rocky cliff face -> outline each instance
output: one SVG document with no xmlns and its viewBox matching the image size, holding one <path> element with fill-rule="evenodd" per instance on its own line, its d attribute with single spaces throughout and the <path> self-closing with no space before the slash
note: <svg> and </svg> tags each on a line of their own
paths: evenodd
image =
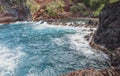
<svg viewBox="0 0 120 76">
<path fill-rule="evenodd" d="M 29 8 L 27 8 L 25 4 L 25 0 L 22 0 L 18 3 L 14 1 L 16 0 L 0 0 L 0 5 L 3 5 L 1 6 L 5 9 L 4 10 L 0 15 L 0 23 L 8 22 L 8 23 L 12 21 L 14 22 L 15 21 L 19 21 L 28 20 L 29 15 L 30 17 L 30 12 Z"/>
<path fill-rule="evenodd" d="M 114 50 L 119 47 L 120 47 L 120 2 L 112 4 L 106 6 L 106 8 L 105 6 L 100 14 L 99 18 L 99 22 L 100 22 L 98 29 L 95 34 L 94 38 L 94 42 L 97 44 L 103 45 L 105 47 L 110 50 Z"/>
<path fill-rule="evenodd" d="M 120 1 L 112 4 L 110 4 L 105 6 L 100 14 L 99 19 L 100 24 L 99 24 L 98 28 L 93 37 L 93 41 L 92 41 L 95 45 L 99 45 L 105 47 L 108 51 L 109 53 L 110 51 L 111 59 L 111 65 L 116 66 L 120 65 L 120 9 L 119 11 L 120 7 Z"/>
</svg>

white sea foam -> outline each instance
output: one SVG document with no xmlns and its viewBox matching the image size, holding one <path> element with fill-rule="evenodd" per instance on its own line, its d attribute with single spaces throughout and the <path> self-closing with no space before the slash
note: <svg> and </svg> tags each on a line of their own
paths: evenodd
<svg viewBox="0 0 120 76">
<path fill-rule="evenodd" d="M 37 30 L 48 28 L 57 28 L 55 29 L 59 28 L 60 30 L 60 28 L 65 29 L 80 29 L 77 27 L 72 26 L 68 26 L 58 25 L 60 26 L 54 25 L 50 25 L 46 23 L 48 22 L 44 22 L 41 24 L 42 21 L 38 21 L 40 22 L 34 23 L 33 29 L 39 29 Z"/>
<path fill-rule="evenodd" d="M 68 35 L 65 37 L 68 37 L 70 41 L 69 42 L 71 43 L 71 47 L 69 48 L 73 48 L 76 49 L 76 52 L 81 53 L 85 56 L 91 58 L 91 59 L 95 59 L 95 57 L 101 61 L 105 61 L 107 58 L 109 60 L 108 56 L 102 52 L 101 51 L 97 51 L 89 46 L 89 44 L 84 38 L 85 35 L 89 33 L 88 29 L 89 31 L 89 28 L 87 28 L 81 27 L 77 32 L 81 33 L 80 34 L 80 35 L 77 33 L 72 35 Z M 85 30 L 87 31 L 82 31 Z"/>
<path fill-rule="evenodd" d="M 85 24 L 85 22 L 83 21 L 76 21 L 75 23 L 79 24 Z M 67 25 L 74 24 L 74 23 L 75 22 L 68 22 Z"/>
<path fill-rule="evenodd" d="M 24 23 L 28 23 L 28 21 L 16 21 L 18 22 L 9 23 L 12 24 L 17 24 Z M 29 23 L 35 23 L 31 21 L 30 21 Z"/>
<path fill-rule="evenodd" d="M 14 71 L 17 66 L 17 65 L 19 62 L 20 57 L 24 55 L 25 54 L 21 52 L 20 49 L 22 48 L 18 47 L 15 49 L 13 50 L 15 51 L 11 50 L 5 46 L 0 45 L 0 76 L 14 76 Z"/>
</svg>

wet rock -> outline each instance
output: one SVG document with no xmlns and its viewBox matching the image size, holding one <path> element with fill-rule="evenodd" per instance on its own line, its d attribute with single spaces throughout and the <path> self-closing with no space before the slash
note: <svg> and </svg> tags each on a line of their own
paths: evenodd
<svg viewBox="0 0 120 76">
<path fill-rule="evenodd" d="M 95 31 L 93 29 L 89 29 L 89 31 Z"/>
<path fill-rule="evenodd" d="M 84 38 L 86 41 L 90 41 L 91 36 L 94 34 L 92 33 L 85 35 Z"/>
<path fill-rule="evenodd" d="M 71 72 L 65 75 L 60 75 L 63 76 L 120 76 L 120 67 L 109 67 L 111 68 L 101 70 L 89 69 L 79 70 L 72 72 Z"/>
<path fill-rule="evenodd" d="M 96 20 L 88 20 L 86 24 L 87 24 L 87 26 L 91 27 L 91 26 L 95 27 L 98 26 L 99 22 Z"/>
<path fill-rule="evenodd" d="M 117 48 L 117 49 L 112 52 L 111 57 L 111 65 L 114 66 L 119 66 L 120 64 L 120 49 Z"/>
</svg>

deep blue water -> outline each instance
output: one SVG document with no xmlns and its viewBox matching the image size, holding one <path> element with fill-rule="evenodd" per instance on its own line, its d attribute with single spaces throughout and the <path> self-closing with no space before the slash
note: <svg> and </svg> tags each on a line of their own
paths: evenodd
<svg viewBox="0 0 120 76">
<path fill-rule="evenodd" d="M 106 55 L 100 52 L 95 52 L 95 50 L 91 48 L 88 44 L 83 38 L 83 36 L 87 34 L 89 29 L 83 27 L 77 28 L 65 26 L 55 26 L 49 25 L 45 23 L 41 24 L 39 23 L 35 23 L 29 22 L 30 23 L 25 22 L 21 22 L 20 24 L 19 22 L 17 23 L 2 25 L 0 27 L 0 76 L 59 76 L 66 73 L 79 69 L 93 67 L 97 69 L 106 68 L 108 65 L 107 61 L 108 59 Z"/>
</svg>

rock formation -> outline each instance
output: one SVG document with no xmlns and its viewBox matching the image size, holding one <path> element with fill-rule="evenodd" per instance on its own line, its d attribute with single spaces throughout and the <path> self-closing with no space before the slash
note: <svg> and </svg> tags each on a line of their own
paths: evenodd
<svg viewBox="0 0 120 76">
<path fill-rule="evenodd" d="M 90 44 L 91 45 L 94 47 L 97 47 L 95 46 L 93 45 L 98 45 L 104 47 L 111 57 L 112 61 L 111 60 L 111 65 L 116 66 L 120 65 L 120 9 L 119 11 L 120 7 L 120 1 L 112 4 L 110 4 L 105 6 L 99 16 L 99 25 L 97 31 L 96 31 Z"/>
<path fill-rule="evenodd" d="M 79 70 L 72 72 L 71 72 L 66 75 L 61 75 L 64 76 L 120 76 L 120 67 L 110 67 L 112 68 L 102 70 L 88 69 L 83 70 Z"/>
<path fill-rule="evenodd" d="M 10 0 L 0 0 L 0 5 L 2 5 L 4 9 L 4 10 L 0 15 L 0 23 L 8 22 L 9 24 L 9 22 L 20 21 L 28 20 L 29 15 L 30 17 L 30 12 L 29 8 L 26 8 L 28 7 L 24 4 L 25 0 L 21 0 L 21 2 L 17 3 L 13 0 L 12 1 Z"/>
<path fill-rule="evenodd" d="M 95 33 L 94 37 L 94 41 L 95 43 L 103 46 L 110 50 L 114 50 L 119 47 L 120 47 L 120 9 L 119 11 L 120 7 L 120 2 L 116 3 L 114 3 L 106 6 L 106 8 L 105 6 L 100 14 L 99 18 L 99 22 L 100 22 L 98 29 Z"/>
</svg>

